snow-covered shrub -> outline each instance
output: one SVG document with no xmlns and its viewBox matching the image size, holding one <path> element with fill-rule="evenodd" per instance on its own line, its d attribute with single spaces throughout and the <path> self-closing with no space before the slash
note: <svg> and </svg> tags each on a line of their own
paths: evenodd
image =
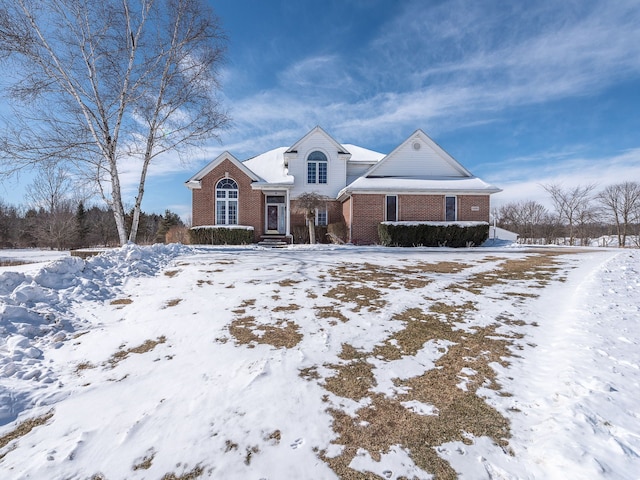
<svg viewBox="0 0 640 480">
<path fill-rule="evenodd" d="M 189 232 L 190 239 L 190 243 L 203 245 L 207 244 L 212 245 L 242 245 L 254 243 L 254 232 L 253 227 L 237 226 L 199 226 L 197 227 L 192 227 Z"/>
<path fill-rule="evenodd" d="M 436 247 L 443 246 L 456 248 L 481 245 L 489 237 L 489 225 L 485 222 L 381 222 L 378 227 L 378 233 L 381 244 L 387 246 L 402 246 L 406 247 L 417 246 Z"/>
</svg>

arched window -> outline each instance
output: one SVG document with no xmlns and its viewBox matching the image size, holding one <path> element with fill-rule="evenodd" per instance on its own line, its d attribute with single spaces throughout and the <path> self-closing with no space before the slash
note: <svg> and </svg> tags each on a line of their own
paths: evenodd
<svg viewBox="0 0 640 480">
<path fill-rule="evenodd" d="M 216 214 L 216 225 L 230 225 L 238 223 L 238 184 L 233 180 L 228 178 L 224 178 L 217 183 L 216 188 L 216 198 L 215 202 Z"/>
<path fill-rule="evenodd" d="M 307 183 L 312 184 L 327 184 L 327 158 L 325 154 L 319 151 L 312 151 L 307 158 Z"/>
</svg>

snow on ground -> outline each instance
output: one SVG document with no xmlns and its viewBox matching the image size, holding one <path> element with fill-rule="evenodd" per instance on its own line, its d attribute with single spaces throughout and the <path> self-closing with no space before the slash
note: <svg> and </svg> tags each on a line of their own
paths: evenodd
<svg viewBox="0 0 640 480">
<path fill-rule="evenodd" d="M 194 248 L 175 245 L 146 247 L 128 246 L 86 260 L 64 257 L 33 271 L 9 267 L 0 268 L 0 478 L 71 479 L 159 479 L 168 474 L 226 479 L 339 478 L 327 462 L 346 458 L 347 468 L 385 478 L 432 478 L 417 454 L 399 440 L 378 451 L 345 447 L 347 433 L 337 434 L 338 412 L 345 412 L 363 435 L 375 425 L 375 415 L 364 421 L 367 410 L 382 413 L 385 399 L 406 410 L 409 420 L 444 418 L 444 408 L 413 395 L 408 382 L 444 367 L 437 363 L 455 350 L 455 345 L 486 331 L 488 345 L 497 338 L 510 342 L 508 362 L 490 361 L 501 390 L 487 380 L 474 387 L 474 381 L 484 374 L 476 358 L 456 374 L 454 391 L 476 392 L 488 406 L 508 420 L 511 432 L 506 445 L 472 430 L 478 426 L 469 418 L 463 431 L 434 449 L 463 479 L 636 478 L 640 467 L 640 353 L 640 250 L 514 249 L 510 248 L 446 249 L 331 246 L 267 250 L 256 247 Z M 411 320 L 398 321 L 408 311 L 444 308 L 453 305 L 457 317 L 447 338 L 430 339 L 410 353 L 403 332 Z M 330 382 L 350 375 L 349 364 L 365 368 L 355 383 L 371 378 L 360 394 L 341 394 Z M 540 264 L 531 275 L 518 276 L 502 267 L 508 264 L 557 252 L 552 264 Z M 345 344 L 355 348 L 352 359 L 346 359 Z M 40 425 L 18 431 L 35 418 Z M 401 432 L 390 432 L 389 438 L 404 438 Z"/>
</svg>

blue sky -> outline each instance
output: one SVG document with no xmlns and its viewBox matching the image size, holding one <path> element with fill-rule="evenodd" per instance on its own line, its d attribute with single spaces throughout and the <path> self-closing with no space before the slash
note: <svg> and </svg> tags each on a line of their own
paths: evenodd
<svg viewBox="0 0 640 480">
<path fill-rule="evenodd" d="M 221 135 L 222 141 L 195 153 L 187 164 L 169 156 L 151 170 L 143 210 L 162 213 L 166 207 L 186 217 L 190 211 L 190 191 L 182 185 L 189 177 L 226 149 L 242 160 L 270 149 L 292 144 L 318 124 L 341 143 L 350 143 L 387 153 L 420 127 L 471 172 L 505 191 L 493 197 L 494 205 L 524 199 L 545 200 L 541 183 L 558 182 L 566 185 L 596 183 L 602 186 L 626 180 L 640 181 L 640 4 L 637 0 L 583 1 L 393 0 L 210 0 L 229 38 L 228 59 L 222 70 L 223 98 L 234 123 Z"/>
</svg>

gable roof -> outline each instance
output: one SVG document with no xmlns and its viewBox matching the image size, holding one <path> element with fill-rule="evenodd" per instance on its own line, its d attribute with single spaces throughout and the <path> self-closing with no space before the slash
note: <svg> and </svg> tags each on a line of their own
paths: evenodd
<svg viewBox="0 0 640 480">
<path fill-rule="evenodd" d="M 369 177 L 473 177 L 473 175 L 426 134 L 422 130 L 418 129 L 403 142 L 384 158 L 370 168 L 363 176 Z"/>
<path fill-rule="evenodd" d="M 227 160 L 231 162 L 250 178 L 254 181 L 259 181 L 261 180 L 259 176 L 246 166 L 228 151 L 223 151 L 216 159 L 211 162 L 185 182 L 185 185 L 190 189 L 197 189 L 201 188 L 201 179 L 224 161 Z"/>
<path fill-rule="evenodd" d="M 241 163 L 252 171 L 259 175 L 264 182 L 270 184 L 294 184 L 294 177 L 288 174 L 285 168 L 284 161 L 284 154 L 288 147 L 279 147 L 246 160 Z"/>
<path fill-rule="evenodd" d="M 412 193 L 419 194 L 434 193 L 465 194 L 490 194 L 500 192 L 500 189 L 476 177 L 444 150 L 419 128 L 390 153 L 373 165 L 362 175 L 340 191 L 337 198 L 342 199 L 353 193 Z"/>
<path fill-rule="evenodd" d="M 319 133 L 326 137 L 335 147 L 339 154 L 349 154 L 345 147 L 338 142 L 319 126 L 316 126 L 310 131 L 290 147 L 283 153 L 296 153 L 300 145 L 306 140 L 314 134 Z"/>
</svg>

